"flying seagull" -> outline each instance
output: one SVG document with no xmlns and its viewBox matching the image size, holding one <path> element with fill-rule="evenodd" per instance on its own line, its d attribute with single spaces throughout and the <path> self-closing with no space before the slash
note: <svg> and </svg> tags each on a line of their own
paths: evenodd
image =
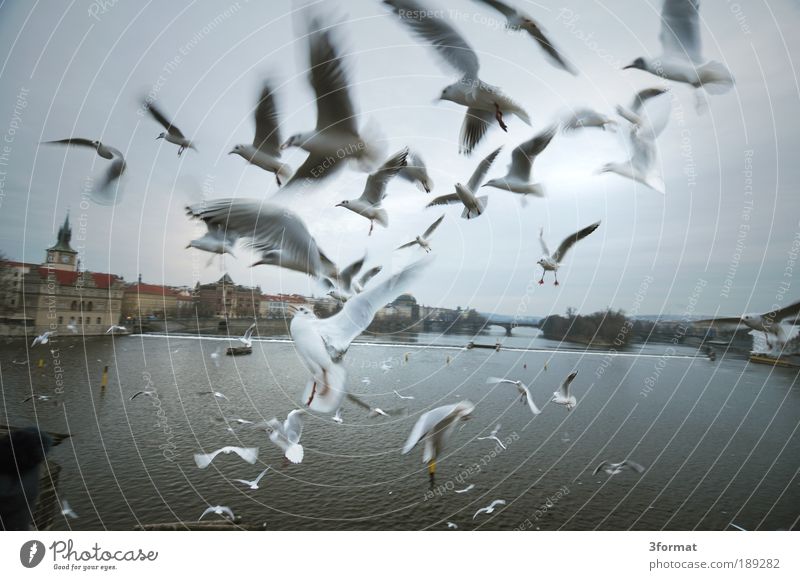
<svg viewBox="0 0 800 580">
<path fill-rule="evenodd" d="M 187 244 L 186 249 L 193 248 L 214 254 L 222 255 L 226 253 L 235 258 L 233 250 L 237 241 L 236 235 L 232 233 L 226 232 L 222 224 L 217 223 L 215 224 L 206 224 L 207 230 L 205 234 L 199 238 L 192 240 Z"/>
<path fill-rule="evenodd" d="M 299 442 L 302 434 L 303 426 L 303 417 L 304 411 L 301 409 L 296 409 L 288 413 L 286 420 L 282 423 L 276 418 L 269 420 L 267 424 L 270 429 L 269 439 L 284 452 L 285 458 L 292 463 L 297 464 L 302 462 L 304 455 L 304 451 L 303 447 Z"/>
<path fill-rule="evenodd" d="M 535 159 L 549 144 L 555 135 L 558 126 L 553 125 L 515 148 L 512 152 L 512 160 L 509 166 L 506 177 L 489 180 L 483 187 L 492 187 L 523 195 L 522 199 L 523 203 L 528 195 L 539 197 L 544 197 L 544 190 L 540 184 L 531 182 L 533 165 Z"/>
<path fill-rule="evenodd" d="M 498 0 L 475 0 L 500 12 L 506 19 L 506 25 L 507 29 L 515 31 L 523 30 L 533 38 L 545 53 L 552 65 L 573 75 L 577 75 L 577 71 L 556 48 L 550 39 L 546 36 L 542 26 L 524 12 Z"/>
<path fill-rule="evenodd" d="M 123 326 L 119 325 L 111 325 L 104 334 L 114 334 L 118 331 L 120 331 L 127 332 L 127 328 Z"/>
<path fill-rule="evenodd" d="M 627 135 L 631 156 L 629 160 L 621 163 L 617 162 L 607 163 L 597 173 L 615 173 L 623 177 L 639 182 L 660 193 L 665 194 L 665 185 L 658 158 L 656 140 L 666 126 L 671 109 L 671 101 L 668 96 L 660 97 L 668 91 L 662 88 L 649 88 L 637 93 L 630 108 L 618 106 L 617 111 L 629 124 Z"/>
<path fill-rule="evenodd" d="M 30 347 L 34 347 L 40 344 L 43 345 L 47 344 L 52 336 L 56 335 L 55 331 L 47 331 L 34 338 Z"/>
<path fill-rule="evenodd" d="M 346 394 L 348 400 L 369 411 L 369 417 L 371 418 L 379 416 L 390 417 L 402 411 L 400 410 L 391 410 L 385 411 L 379 408 L 370 406 L 367 402 L 351 393 Z"/>
<path fill-rule="evenodd" d="M 144 391 L 139 391 L 132 395 L 129 399 L 131 402 L 135 399 L 140 396 L 145 396 L 152 397 L 156 395 L 156 391 L 150 390 L 142 390 Z"/>
<path fill-rule="evenodd" d="M 113 147 L 105 145 L 98 140 L 94 140 L 83 138 L 70 138 L 43 142 L 43 144 L 68 145 L 91 148 L 95 150 L 98 156 L 111 161 L 111 162 L 98 188 L 93 188 L 92 193 L 92 199 L 97 203 L 104 205 L 109 205 L 115 203 L 116 197 L 112 197 L 112 186 L 115 185 L 126 169 L 127 165 L 121 151 Z"/>
<path fill-rule="evenodd" d="M 69 503 L 66 499 L 62 499 L 61 504 L 60 511 L 61 515 L 68 517 L 71 519 L 77 519 L 78 517 L 77 513 L 72 509 Z"/>
<path fill-rule="evenodd" d="M 185 149 L 189 148 L 198 151 L 192 141 L 186 138 L 179 128 L 175 126 L 155 104 L 146 100 L 144 104 L 146 109 L 156 121 L 164 127 L 165 131 L 160 133 L 156 139 L 163 139 L 168 142 L 179 146 L 178 155 L 180 158 Z"/>
<path fill-rule="evenodd" d="M 769 347 L 773 347 L 770 337 L 774 339 L 778 347 L 782 347 L 788 339 L 786 329 L 782 326 L 781 321 L 791 318 L 796 318 L 800 313 L 800 301 L 764 314 L 754 313 L 744 314 L 739 317 L 723 317 L 693 321 L 693 325 L 703 325 L 707 324 L 712 326 L 736 328 L 740 325 L 744 325 L 753 330 L 763 332 Z"/>
<path fill-rule="evenodd" d="M 78 329 L 76 325 L 73 323 L 71 322 L 67 324 L 67 328 L 72 334 L 76 334 L 78 333 Z"/>
<path fill-rule="evenodd" d="M 259 448 L 255 447 L 248 448 L 229 446 L 225 446 L 209 454 L 199 453 L 194 453 L 194 459 L 198 468 L 203 469 L 207 468 L 216 457 L 221 453 L 227 455 L 233 453 L 237 454 L 242 459 L 248 463 L 254 464 L 258 458 Z"/>
<path fill-rule="evenodd" d="M 252 336 L 254 331 L 256 330 L 257 324 L 256 322 L 253 322 L 250 327 L 246 330 L 242 337 L 239 337 L 238 340 L 246 347 L 252 347 Z"/>
<path fill-rule="evenodd" d="M 310 22 L 308 38 L 310 48 L 309 81 L 316 95 L 317 121 L 315 129 L 292 135 L 281 146 L 281 150 L 294 146 L 307 150 L 310 154 L 286 185 L 322 180 L 333 174 L 341 168 L 345 159 L 354 160 L 362 171 L 370 171 L 379 164 L 383 154 L 377 143 L 378 134 L 369 123 L 359 130 L 357 112 L 350 93 L 351 84 L 348 79 L 345 61 L 333 36 L 333 28 L 314 17 Z"/>
<path fill-rule="evenodd" d="M 290 166 L 280 161 L 281 153 L 281 142 L 279 126 L 279 119 L 274 91 L 269 83 L 264 83 L 255 111 L 255 136 L 252 144 L 236 144 L 228 154 L 238 154 L 249 163 L 274 174 L 278 185 L 291 178 L 293 172 Z"/>
<path fill-rule="evenodd" d="M 228 397 L 221 392 L 212 390 L 210 391 L 202 391 L 197 393 L 200 394 L 209 394 L 213 395 L 215 399 L 220 400 L 224 400 L 229 401 Z"/>
<path fill-rule="evenodd" d="M 444 219 L 445 214 L 443 214 L 427 228 L 425 232 L 420 236 L 418 236 L 412 241 L 402 245 L 397 248 L 398 250 L 418 245 L 428 253 L 431 251 L 429 239 Z"/>
<path fill-rule="evenodd" d="M 453 491 L 456 493 L 460 493 L 458 494 L 466 493 L 470 491 L 474 488 L 475 488 L 475 484 L 469 484 L 468 486 L 462 489 L 456 490 Z"/>
<path fill-rule="evenodd" d="M 427 464 L 431 486 L 434 484 L 437 457 L 441 454 L 446 443 L 458 422 L 469 418 L 475 407 L 472 403 L 466 400 L 462 400 L 458 403 L 442 406 L 422 414 L 414 426 L 402 450 L 402 454 L 408 454 L 418 443 L 423 442 L 423 462 Z"/>
<path fill-rule="evenodd" d="M 443 16 L 442 11 L 428 10 L 414 0 L 383 0 L 404 24 L 416 35 L 431 46 L 448 65 L 462 75 L 458 81 L 444 88 L 439 98 L 467 107 L 465 118 L 460 133 L 460 153 L 469 154 L 484 136 L 491 123 L 496 120 L 503 130 L 508 131 L 504 119 L 504 114 L 513 114 L 530 126 L 530 117 L 525 110 L 511 98 L 503 93 L 499 87 L 490 85 L 478 79 L 479 65 L 478 57 L 474 50 Z"/>
<path fill-rule="evenodd" d="M 534 416 L 540 414 L 540 411 L 533 401 L 529 388 L 521 380 L 513 380 L 491 377 L 486 380 L 487 384 L 509 384 L 515 386 L 520 396 L 520 402 L 528 405 L 529 408 Z"/>
<path fill-rule="evenodd" d="M 593 476 L 602 470 L 611 475 L 615 475 L 621 473 L 625 468 L 630 469 L 640 474 L 644 472 L 645 468 L 639 464 L 626 458 L 623 462 L 615 463 L 608 461 L 603 461 L 597 466 L 593 472 Z"/>
<path fill-rule="evenodd" d="M 342 360 L 352 341 L 368 327 L 378 310 L 407 290 L 407 285 L 418 276 L 430 260 L 424 259 L 412 264 L 378 284 L 374 285 L 348 300 L 340 312 L 328 318 L 318 319 L 312 310 L 304 306 L 290 307 L 294 314 L 290 326 L 290 333 L 297 351 L 312 375 L 303 395 L 303 402 L 313 410 L 327 413 L 335 411 L 345 393 L 346 372 L 342 364 Z"/>
<path fill-rule="evenodd" d="M 214 514 L 229 518 L 230 520 L 234 520 L 235 518 L 234 512 L 227 506 L 215 505 L 217 506 L 209 506 L 202 514 L 198 519 L 199 521 L 204 517 L 209 514 Z"/>
<path fill-rule="evenodd" d="M 617 121 L 592 109 L 586 108 L 579 108 L 572 111 L 562 120 L 561 127 L 563 132 L 570 132 L 585 128 L 599 128 L 604 131 L 608 128 L 612 130 L 616 127 Z"/>
<path fill-rule="evenodd" d="M 506 505 L 506 501 L 501 499 L 499 500 L 495 500 L 488 506 L 477 510 L 473 517 L 473 520 L 479 515 L 483 513 L 490 514 L 494 512 L 497 506 Z"/>
<path fill-rule="evenodd" d="M 261 257 L 253 265 L 273 265 L 305 273 L 316 278 L 337 276 L 336 267 L 319 248 L 301 218 L 285 207 L 252 199 L 240 198 L 229 198 L 198 203 L 186 207 L 187 215 L 205 222 L 210 228 L 220 226 L 225 229 L 227 236 L 232 236 L 242 240 Z"/>
<path fill-rule="evenodd" d="M 497 424 L 494 429 L 490 433 L 490 435 L 485 437 L 476 437 L 477 440 L 488 440 L 490 439 L 496 441 L 501 447 L 504 451 L 506 448 L 505 444 L 497 437 L 497 435 L 501 426 L 500 424 Z M 538 414 L 537 412 L 533 414 Z"/>
<path fill-rule="evenodd" d="M 25 398 L 21 401 L 22 403 L 27 402 L 33 400 L 37 402 L 51 402 L 56 405 L 58 405 L 59 401 L 56 397 L 47 395 L 38 395 L 34 394 Z"/>
<path fill-rule="evenodd" d="M 433 181 L 429 175 L 427 168 L 422 158 L 412 150 L 408 156 L 406 165 L 400 171 L 398 175 L 401 178 L 415 183 L 417 187 L 429 193 L 433 190 L 434 186 Z"/>
<path fill-rule="evenodd" d="M 571 395 L 569 391 L 571 383 L 577 375 L 577 371 L 574 371 L 568 375 L 561 384 L 558 391 L 554 392 L 553 395 L 552 401 L 557 404 L 564 405 L 570 412 L 576 405 L 576 400 L 575 396 Z"/>
<path fill-rule="evenodd" d="M 406 400 L 413 400 L 416 398 L 413 396 L 405 396 L 401 394 L 396 390 L 392 391 L 400 398 Z"/>
<path fill-rule="evenodd" d="M 639 57 L 623 68 L 643 70 L 660 77 L 677 82 L 688 84 L 695 88 L 704 87 L 710 94 L 720 94 L 729 91 L 735 83 L 730 71 L 722 64 L 716 61 L 706 61 L 701 53 L 701 39 L 699 15 L 699 0 L 664 0 L 661 15 L 661 30 L 659 38 L 662 46 L 663 54 L 656 58 Z"/>
<path fill-rule="evenodd" d="M 249 487 L 251 490 L 255 490 L 259 489 L 259 482 L 269 470 L 271 466 L 267 466 L 255 479 L 251 481 L 239 479 L 235 479 L 234 481 L 242 484 Z"/>
<path fill-rule="evenodd" d="M 466 186 L 459 183 L 455 184 L 456 192 L 438 197 L 432 200 L 426 207 L 461 203 L 464 207 L 461 217 L 465 219 L 469 219 L 480 216 L 485 209 L 488 202 L 488 196 L 476 197 L 476 193 L 490 167 L 502 148 L 502 146 L 494 150 L 480 162 L 470 178 Z"/>
<path fill-rule="evenodd" d="M 599 221 L 584 228 L 563 240 L 555 252 L 551 254 L 543 237 L 543 227 L 540 231 L 540 235 L 539 239 L 544 255 L 537 262 L 543 269 L 542 276 L 538 284 L 544 284 L 544 276 L 547 271 L 553 271 L 555 280 L 554 285 L 559 285 L 557 278 L 557 271 L 570 248 L 578 241 L 584 238 L 596 230 L 599 226 L 601 222 Z"/>
<path fill-rule="evenodd" d="M 405 166 L 407 162 L 408 148 L 404 148 L 384 162 L 382 166 L 368 176 L 364 190 L 359 198 L 345 200 L 337 204 L 336 207 L 343 207 L 370 220 L 369 236 L 371 235 L 375 221 L 384 227 L 388 227 L 388 213 L 380 206 L 386 195 L 386 189 L 389 181 L 398 174 L 401 168 Z"/>
</svg>

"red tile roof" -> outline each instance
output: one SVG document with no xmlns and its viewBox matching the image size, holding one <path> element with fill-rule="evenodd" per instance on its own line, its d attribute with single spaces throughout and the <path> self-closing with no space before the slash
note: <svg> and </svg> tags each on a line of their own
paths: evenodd
<svg viewBox="0 0 800 580">
<path fill-rule="evenodd" d="M 148 294 L 168 296 L 177 296 L 178 292 L 170 288 L 164 286 L 142 283 L 138 283 L 126 287 L 125 291 L 128 292 L 140 294 Z"/>
<path fill-rule="evenodd" d="M 43 266 L 38 266 L 38 272 L 41 278 L 46 279 L 48 274 L 52 274 L 59 285 L 75 285 L 80 276 L 90 276 L 94 282 L 94 286 L 101 289 L 107 289 L 116 281 L 121 281 L 121 278 L 113 274 L 92 272 L 79 272 L 60 270 Z"/>
</svg>

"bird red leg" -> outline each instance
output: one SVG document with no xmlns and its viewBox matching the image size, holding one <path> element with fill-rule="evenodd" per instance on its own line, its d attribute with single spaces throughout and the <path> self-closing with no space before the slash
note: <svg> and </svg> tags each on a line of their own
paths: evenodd
<svg viewBox="0 0 800 580">
<path fill-rule="evenodd" d="M 544 283 L 544 278 L 546 271 L 543 270 L 542 276 L 541 277 L 538 283 L 539 285 L 543 285 Z"/>
<path fill-rule="evenodd" d="M 307 406 L 310 406 L 313 400 L 316 393 L 316 381 L 315 381 L 312 387 L 312 391 L 309 398 L 307 402 Z"/>
<path fill-rule="evenodd" d="M 495 117 L 503 131 L 507 132 L 507 126 L 504 122 L 503 119 L 503 115 L 498 105 L 496 104 L 495 103 L 496 112 Z"/>
</svg>

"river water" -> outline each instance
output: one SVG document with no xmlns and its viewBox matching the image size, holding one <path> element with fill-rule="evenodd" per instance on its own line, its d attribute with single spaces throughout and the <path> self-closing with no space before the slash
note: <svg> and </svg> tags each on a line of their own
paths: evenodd
<svg viewBox="0 0 800 580">
<path fill-rule="evenodd" d="M 62 465 L 60 489 L 80 518 L 56 521 L 55 529 L 132 529 L 135 525 L 196 520 L 208 505 L 229 505 L 244 524 L 274 529 L 446 529 L 449 521 L 464 529 L 564 529 L 723 530 L 732 522 L 746 529 L 793 529 L 800 518 L 800 391 L 795 370 L 751 364 L 741 355 L 725 354 L 713 362 L 698 356 L 695 348 L 662 344 L 636 345 L 616 355 L 545 340 L 532 334 L 509 337 L 485 335 L 474 339 L 484 344 L 504 343 L 502 350 L 462 349 L 470 337 L 417 334 L 352 346 L 346 357 L 350 389 L 375 406 L 398 412 L 394 416 L 370 418 L 363 409 L 346 402 L 339 425 L 326 415 L 307 414 L 302 439 L 306 457 L 300 465 L 283 465 L 281 453 L 264 432 L 225 422 L 222 417 L 252 420 L 282 419 L 297 406 L 307 374 L 290 341 L 281 338 L 256 340 L 251 356 L 225 357 L 218 369 L 208 355 L 227 343 L 214 337 L 146 336 L 59 338 L 33 350 L 18 340 L 0 345 L 3 422 L 17 426 L 32 424 L 73 436 L 52 451 L 51 458 Z M 477 405 L 472 419 L 453 435 L 438 465 L 436 485 L 431 489 L 419 447 L 404 456 L 400 451 L 416 419 L 430 408 L 466 399 Z M 235 455 L 219 455 L 207 470 L 197 469 L 192 454 L 229 445 L 260 447 L 258 463 L 250 466 Z M 487 376 L 507 376 L 527 382 L 542 413 L 534 419 L 509 386 L 488 387 Z M 579 404 L 571 412 L 547 401 L 570 371 L 579 371 L 572 388 Z M 627 457 L 646 467 L 645 473 L 591 474 L 601 460 L 621 461 Z M 28 394 L 54 394 L 63 380 L 62 404 L 21 402 Z M 271 466 L 257 491 L 232 481 L 253 479 L 267 465 Z M 508 503 L 491 514 L 472 515 L 497 498 Z M 506 450 L 491 440 L 478 440 L 497 425 Z M 227 402 L 199 392 L 212 389 L 226 394 Z M 101 388 L 103 367 L 109 366 L 108 387 Z M 128 398 L 145 387 L 157 395 Z"/>
</svg>

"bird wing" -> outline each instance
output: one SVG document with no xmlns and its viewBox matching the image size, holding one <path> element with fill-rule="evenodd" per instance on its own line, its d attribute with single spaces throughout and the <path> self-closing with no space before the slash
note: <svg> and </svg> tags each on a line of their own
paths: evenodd
<svg viewBox="0 0 800 580">
<path fill-rule="evenodd" d="M 517 11 L 513 8 L 503 2 L 496 0 L 475 0 L 475 1 L 486 5 L 496 10 L 502 14 L 508 19 L 517 15 Z"/>
<path fill-rule="evenodd" d="M 332 176 L 342 168 L 345 164 L 341 162 L 338 158 L 325 157 L 319 154 L 311 153 L 297 169 L 283 187 L 281 191 L 294 187 L 309 180 L 318 180 Z"/>
<path fill-rule="evenodd" d="M 396 249 L 398 250 L 400 249 L 404 249 L 418 244 L 419 243 L 415 240 L 413 241 L 412 241 L 397 247 Z"/>
<path fill-rule="evenodd" d="M 554 66 L 574 75 L 578 74 L 574 66 L 570 63 L 565 58 L 546 35 L 542 27 L 534 20 L 527 16 L 523 22 L 522 28 L 536 41 L 539 46 L 545 53 L 550 61 Z"/>
<path fill-rule="evenodd" d="M 258 457 L 259 448 L 255 447 L 249 448 L 236 447 L 232 447 L 231 450 L 241 457 L 245 461 L 251 464 L 255 463 Z"/>
<path fill-rule="evenodd" d="M 455 193 L 445 195 L 436 197 L 425 206 L 428 207 L 439 205 L 447 205 L 452 204 L 461 203 L 459 196 Z"/>
<path fill-rule="evenodd" d="M 535 159 L 549 144 L 555 135 L 557 129 L 557 125 L 553 125 L 535 136 L 531 139 L 517 146 L 512 152 L 512 159 L 508 169 L 508 173 L 523 180 L 530 180 L 532 165 Z"/>
<path fill-rule="evenodd" d="M 622 463 L 622 465 L 630 467 L 632 469 L 638 473 L 643 473 L 646 469 L 641 465 L 631 460 L 627 459 L 625 459 Z"/>
<path fill-rule="evenodd" d="M 474 108 L 468 108 L 465 115 L 460 131 L 459 142 L 460 153 L 465 154 L 471 153 L 474 148 L 482 139 L 493 121 L 495 116 L 492 112 Z"/>
<path fill-rule="evenodd" d="M 375 276 L 382 270 L 382 266 L 376 266 L 366 271 L 361 277 L 358 281 L 358 284 L 361 286 L 362 290 L 370 280 Z"/>
<path fill-rule="evenodd" d="M 668 91 L 664 88 L 650 88 L 640 91 L 635 95 L 629 111 L 625 115 L 623 107 L 618 107 L 618 112 L 631 122 L 638 125 L 638 133 L 653 140 L 661 134 L 668 123 L 672 110 L 672 100 L 668 95 L 658 99 Z M 633 117 L 638 121 L 632 121 Z"/>
<path fill-rule="evenodd" d="M 659 38 L 665 55 L 690 61 L 695 64 L 701 64 L 703 60 L 701 53 L 701 42 L 699 18 L 699 0 L 664 0 L 661 16 L 662 26 Z"/>
<path fill-rule="evenodd" d="M 423 234 L 422 238 L 427 240 L 434 232 L 442 222 L 446 214 L 444 214 L 430 225 Z M 412 242 L 415 243 L 417 242 Z"/>
<path fill-rule="evenodd" d="M 447 405 L 436 408 L 421 415 L 415 424 L 401 452 L 405 454 L 412 450 L 422 438 L 438 424 L 445 419 L 454 411 L 458 404 Z"/>
<path fill-rule="evenodd" d="M 407 165 L 400 171 L 399 176 L 404 179 L 411 181 L 419 181 L 422 189 L 428 192 L 433 188 L 432 181 L 427 171 L 427 168 L 422 158 L 414 152 L 410 152 L 407 161 Z"/>
<path fill-rule="evenodd" d="M 546 242 L 543 236 L 543 228 L 540 228 L 540 231 L 539 240 L 541 248 L 544 254 L 549 257 L 550 256 L 550 252 Z"/>
<path fill-rule="evenodd" d="M 390 6 L 394 12 L 417 36 L 431 45 L 444 60 L 448 64 L 453 68 L 469 79 L 477 79 L 479 67 L 478 55 L 460 34 L 444 19 L 437 15 L 437 11 L 429 10 L 412 0 L 384 0 L 384 4 Z"/>
<path fill-rule="evenodd" d="M 482 513 L 488 513 L 489 509 L 488 507 L 484 507 L 486 508 L 481 508 L 477 510 L 473 517 L 473 520 L 479 515 Z"/>
<path fill-rule="evenodd" d="M 107 147 L 113 154 L 113 158 L 104 176 L 104 178 L 99 187 L 99 191 L 107 190 L 124 172 L 127 166 L 121 151 L 111 147 Z"/>
<path fill-rule="evenodd" d="M 335 126 L 337 131 L 346 131 L 354 135 L 358 135 L 357 119 L 354 105 L 351 98 L 345 62 L 339 54 L 332 36 L 332 29 L 314 31 L 309 34 L 310 48 L 310 82 L 315 93 L 318 114 L 316 127 L 317 131 L 326 131 Z"/>
<path fill-rule="evenodd" d="M 340 359 L 348 349 L 352 340 L 362 333 L 369 325 L 378 311 L 403 292 L 407 290 L 407 286 L 432 260 L 424 259 L 412 264 L 380 283 L 349 299 L 339 313 L 326 319 L 319 319 L 315 321 L 318 331 L 323 338 L 330 355 L 335 360 Z"/>
<path fill-rule="evenodd" d="M 358 275 L 363 266 L 366 256 L 365 254 L 362 258 L 352 263 L 342 270 L 341 270 L 338 281 L 343 289 L 349 291 L 351 288 L 354 277 Z"/>
<path fill-rule="evenodd" d="M 533 400 L 529 387 L 523 383 L 519 388 L 524 391 L 526 399 L 527 404 L 533 415 L 537 415 L 541 413 L 541 411 L 536 405 Z"/>
<path fill-rule="evenodd" d="M 406 147 L 391 157 L 379 168 L 368 176 L 365 187 L 360 199 L 372 205 L 380 204 L 386 194 L 386 187 L 389 181 L 398 174 L 401 169 L 406 166 L 409 149 Z"/>
<path fill-rule="evenodd" d="M 562 126 L 563 130 L 568 131 L 574 131 L 588 126 L 601 125 L 608 120 L 605 117 L 605 116 L 589 108 L 580 108 L 575 110 L 564 118 Z"/>
<path fill-rule="evenodd" d="M 777 310 L 774 316 L 774 320 L 780 321 L 790 317 L 797 316 L 800 312 L 800 301 L 799 301 L 778 310 Z M 765 315 L 769 317 L 769 314 Z"/>
<path fill-rule="evenodd" d="M 148 111 L 154 119 L 164 127 L 167 131 L 169 133 L 181 138 L 184 138 L 183 133 L 169 121 L 165 115 L 154 103 L 146 101 L 145 106 Z"/>
<path fill-rule="evenodd" d="M 490 377 L 486 379 L 486 384 L 499 384 L 503 383 L 508 384 L 517 385 L 517 382 L 512 380 L 502 378 L 494 377 Z"/>
<path fill-rule="evenodd" d="M 280 157 L 280 149 L 281 141 L 280 137 L 278 113 L 273 90 L 269 84 L 265 83 L 261 91 L 259 100 L 255 110 L 255 134 L 253 145 L 261 151 L 265 152 L 274 157 Z"/>
<path fill-rule="evenodd" d="M 560 263 L 563 259 L 570 248 L 578 241 L 586 237 L 597 229 L 601 222 L 599 221 L 580 230 L 579 231 L 563 240 L 552 257 L 556 262 Z"/>
<path fill-rule="evenodd" d="M 499 500 L 495 500 L 490 504 L 489 508 L 492 509 L 499 505 L 506 505 L 506 501 L 501 499 Z"/>
<path fill-rule="evenodd" d="M 721 318 L 705 319 L 692 321 L 692 324 L 699 325 L 703 325 L 707 324 L 710 326 L 737 326 L 743 323 L 741 317 L 719 317 Z"/>
<path fill-rule="evenodd" d="M 478 165 L 470 178 L 467 186 L 470 191 L 474 193 L 480 187 L 485 176 L 497 156 L 503 147 L 500 146 L 485 157 Z"/>
<path fill-rule="evenodd" d="M 562 398 L 567 399 L 570 397 L 569 392 L 569 388 L 571 383 L 574 379 L 578 372 L 572 372 L 564 379 L 559 387 L 559 394 Z"/>
<path fill-rule="evenodd" d="M 201 469 L 205 469 L 213 460 L 221 450 L 218 450 L 208 454 L 198 453 L 194 454 L 194 459 L 197 467 Z"/>
<path fill-rule="evenodd" d="M 304 409 L 296 409 L 288 413 L 287 417 L 284 423 L 284 429 L 290 442 L 295 444 L 299 441 L 302 434 L 303 426 L 303 421 Z M 291 438 L 289 435 L 291 432 Z"/>
<path fill-rule="evenodd" d="M 245 342 L 246 341 L 250 340 L 255 329 L 257 323 L 254 322 L 245 332 L 242 338 Z"/>
<path fill-rule="evenodd" d="M 593 470 L 593 475 L 595 475 L 600 471 L 610 464 L 608 461 L 603 461 Z"/>
<path fill-rule="evenodd" d="M 95 141 L 89 139 L 81 138 L 70 138 L 66 139 L 56 140 L 42 142 L 42 144 L 58 144 L 73 145 L 89 147 L 96 150 L 97 148 Z"/>
</svg>

